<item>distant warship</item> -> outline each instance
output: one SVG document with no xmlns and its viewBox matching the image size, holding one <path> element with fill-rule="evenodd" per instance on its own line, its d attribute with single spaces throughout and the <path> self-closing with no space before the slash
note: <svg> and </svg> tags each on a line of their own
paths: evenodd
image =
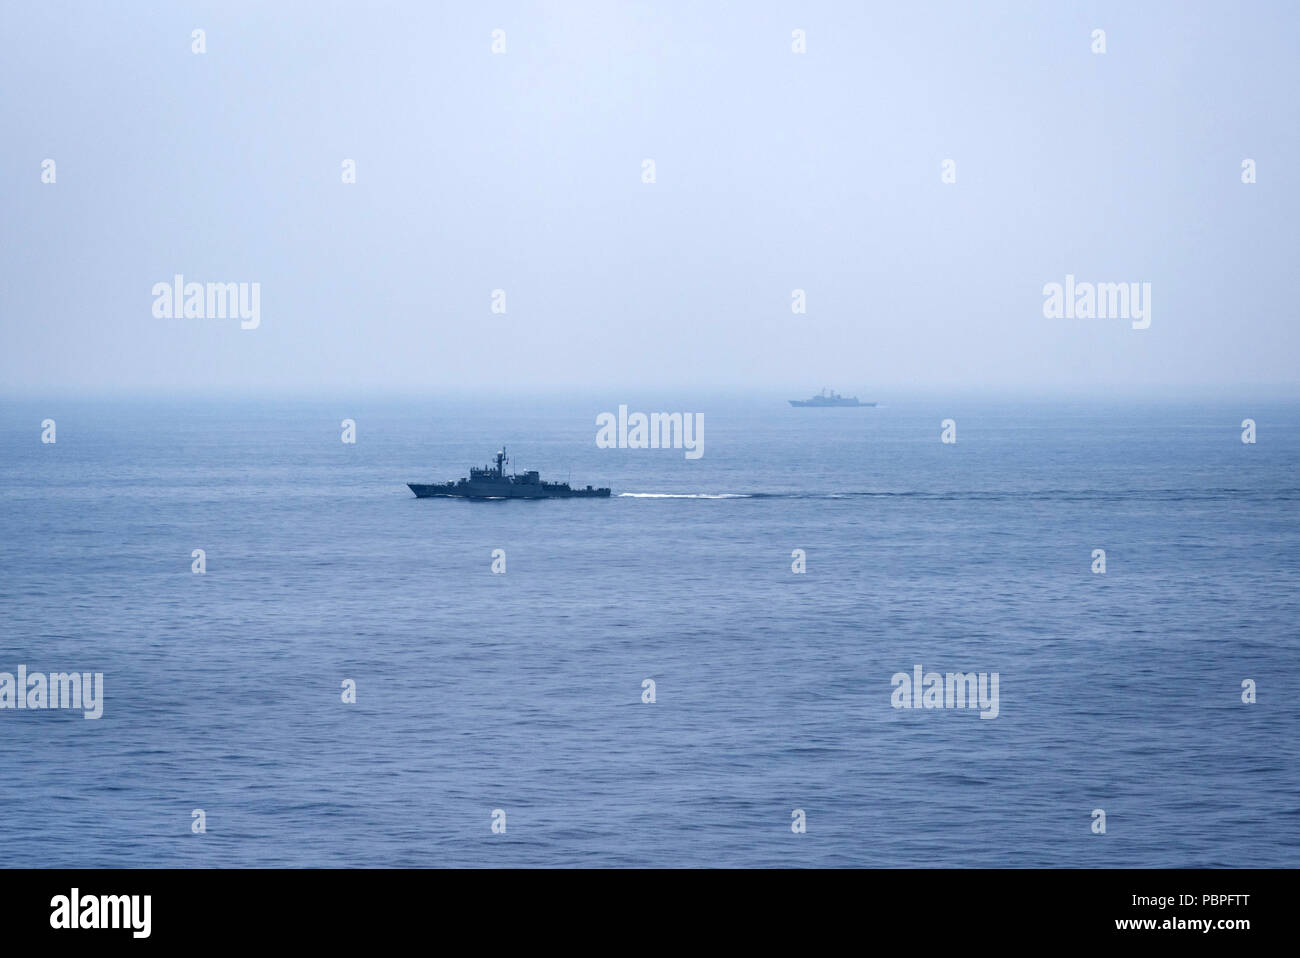
<svg viewBox="0 0 1300 958">
<path fill-rule="evenodd" d="M 876 406 L 877 402 L 862 402 L 856 397 L 843 397 L 836 392 L 823 389 L 822 393 L 805 400 L 789 400 L 790 405 L 794 407 L 872 407 Z"/>
<path fill-rule="evenodd" d="M 408 483 L 409 487 L 417 498 L 448 497 L 494 499 L 517 498 L 531 499 L 589 497 L 610 497 L 610 488 L 594 488 L 589 485 L 584 489 L 572 489 L 568 482 L 541 482 L 537 470 L 506 476 L 503 466 L 508 461 L 504 447 L 495 455 L 495 464 L 482 467 L 471 467 L 469 477 L 443 483 L 427 484 Z"/>
</svg>

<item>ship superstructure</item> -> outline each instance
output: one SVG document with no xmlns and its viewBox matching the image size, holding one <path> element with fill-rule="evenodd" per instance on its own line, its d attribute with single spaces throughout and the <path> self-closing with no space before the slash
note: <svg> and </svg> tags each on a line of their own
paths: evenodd
<svg viewBox="0 0 1300 958">
<path fill-rule="evenodd" d="M 845 397 L 832 390 L 824 389 L 821 393 L 805 400 L 789 400 L 790 405 L 794 407 L 872 407 L 877 406 L 876 402 L 862 402 L 856 397 Z"/>
</svg>

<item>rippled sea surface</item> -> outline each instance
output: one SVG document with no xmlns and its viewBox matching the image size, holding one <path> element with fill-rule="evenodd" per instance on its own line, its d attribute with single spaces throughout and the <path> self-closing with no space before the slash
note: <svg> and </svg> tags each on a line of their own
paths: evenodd
<svg viewBox="0 0 1300 958">
<path fill-rule="evenodd" d="M 90 722 L 74 711 L 0 710 L 0 863 L 7 866 L 574 866 L 1300 866 L 1300 406 L 1282 403 L 891 402 L 874 409 L 796 410 L 775 402 L 616 396 L 593 399 L 309 402 L 6 401 L 0 404 L 0 670 L 104 672 L 105 714 Z M 517 469 L 614 488 L 610 500 L 478 502 L 413 499 L 404 483 L 456 478 L 505 443 Z M 618 406 L 705 414 L 704 451 L 596 449 L 595 415 Z M 924 670 L 1000 673 L 999 713 L 891 708 L 892 675 Z M 940 420 L 957 420 L 957 444 L 940 443 Z M 1257 420 L 1258 443 L 1240 442 L 1243 418 Z M 357 420 L 357 444 L 340 442 L 342 419 Z M 57 443 L 39 441 L 44 418 L 57 421 Z M 191 573 L 192 550 L 206 551 L 207 574 Z M 507 573 L 491 573 L 492 550 L 506 550 Z M 1105 809 L 1107 834 L 1092 834 L 1093 809 Z M 792 810 L 805 810 L 807 834 L 791 832 Z M 793 549 L 806 550 L 806 574 L 791 572 Z M 1242 704 L 1243 680 L 1257 682 L 1258 702 Z M 506 834 L 492 834 L 493 809 L 506 811 Z M 1096 548 L 1106 549 L 1106 574 L 1090 572 Z M 207 833 L 191 832 L 193 810 L 205 811 Z M 346 679 L 356 681 L 356 704 L 340 701 Z M 656 702 L 642 703 L 643 680 L 655 680 Z"/>
</svg>

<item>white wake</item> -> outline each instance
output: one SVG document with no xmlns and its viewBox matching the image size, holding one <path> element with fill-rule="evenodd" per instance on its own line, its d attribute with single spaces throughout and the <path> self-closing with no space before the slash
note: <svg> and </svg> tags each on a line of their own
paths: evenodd
<svg viewBox="0 0 1300 958">
<path fill-rule="evenodd" d="M 719 499 L 742 498 L 752 498 L 750 494 L 677 494 L 655 493 L 619 493 L 618 497 L 662 499 Z"/>
</svg>

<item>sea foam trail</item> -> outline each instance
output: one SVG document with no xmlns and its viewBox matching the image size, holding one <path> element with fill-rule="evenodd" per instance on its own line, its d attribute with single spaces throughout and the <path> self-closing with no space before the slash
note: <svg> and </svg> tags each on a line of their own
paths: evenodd
<svg viewBox="0 0 1300 958">
<path fill-rule="evenodd" d="M 752 494 L 677 494 L 655 493 L 620 493 L 619 497 L 662 499 L 720 499 L 743 498 L 753 498 Z"/>
<path fill-rule="evenodd" d="M 1063 502 L 1144 500 L 1155 501 L 1186 501 L 1243 500 L 1294 501 L 1300 498 L 1300 489 L 1257 492 L 1247 490 L 1203 489 L 1109 489 L 1031 490 L 928 491 L 912 490 L 878 491 L 710 493 L 687 494 L 673 493 L 619 493 L 618 497 L 657 499 L 814 499 L 834 500 L 855 499 L 908 499 L 942 501 L 1059 501 Z"/>
</svg>

